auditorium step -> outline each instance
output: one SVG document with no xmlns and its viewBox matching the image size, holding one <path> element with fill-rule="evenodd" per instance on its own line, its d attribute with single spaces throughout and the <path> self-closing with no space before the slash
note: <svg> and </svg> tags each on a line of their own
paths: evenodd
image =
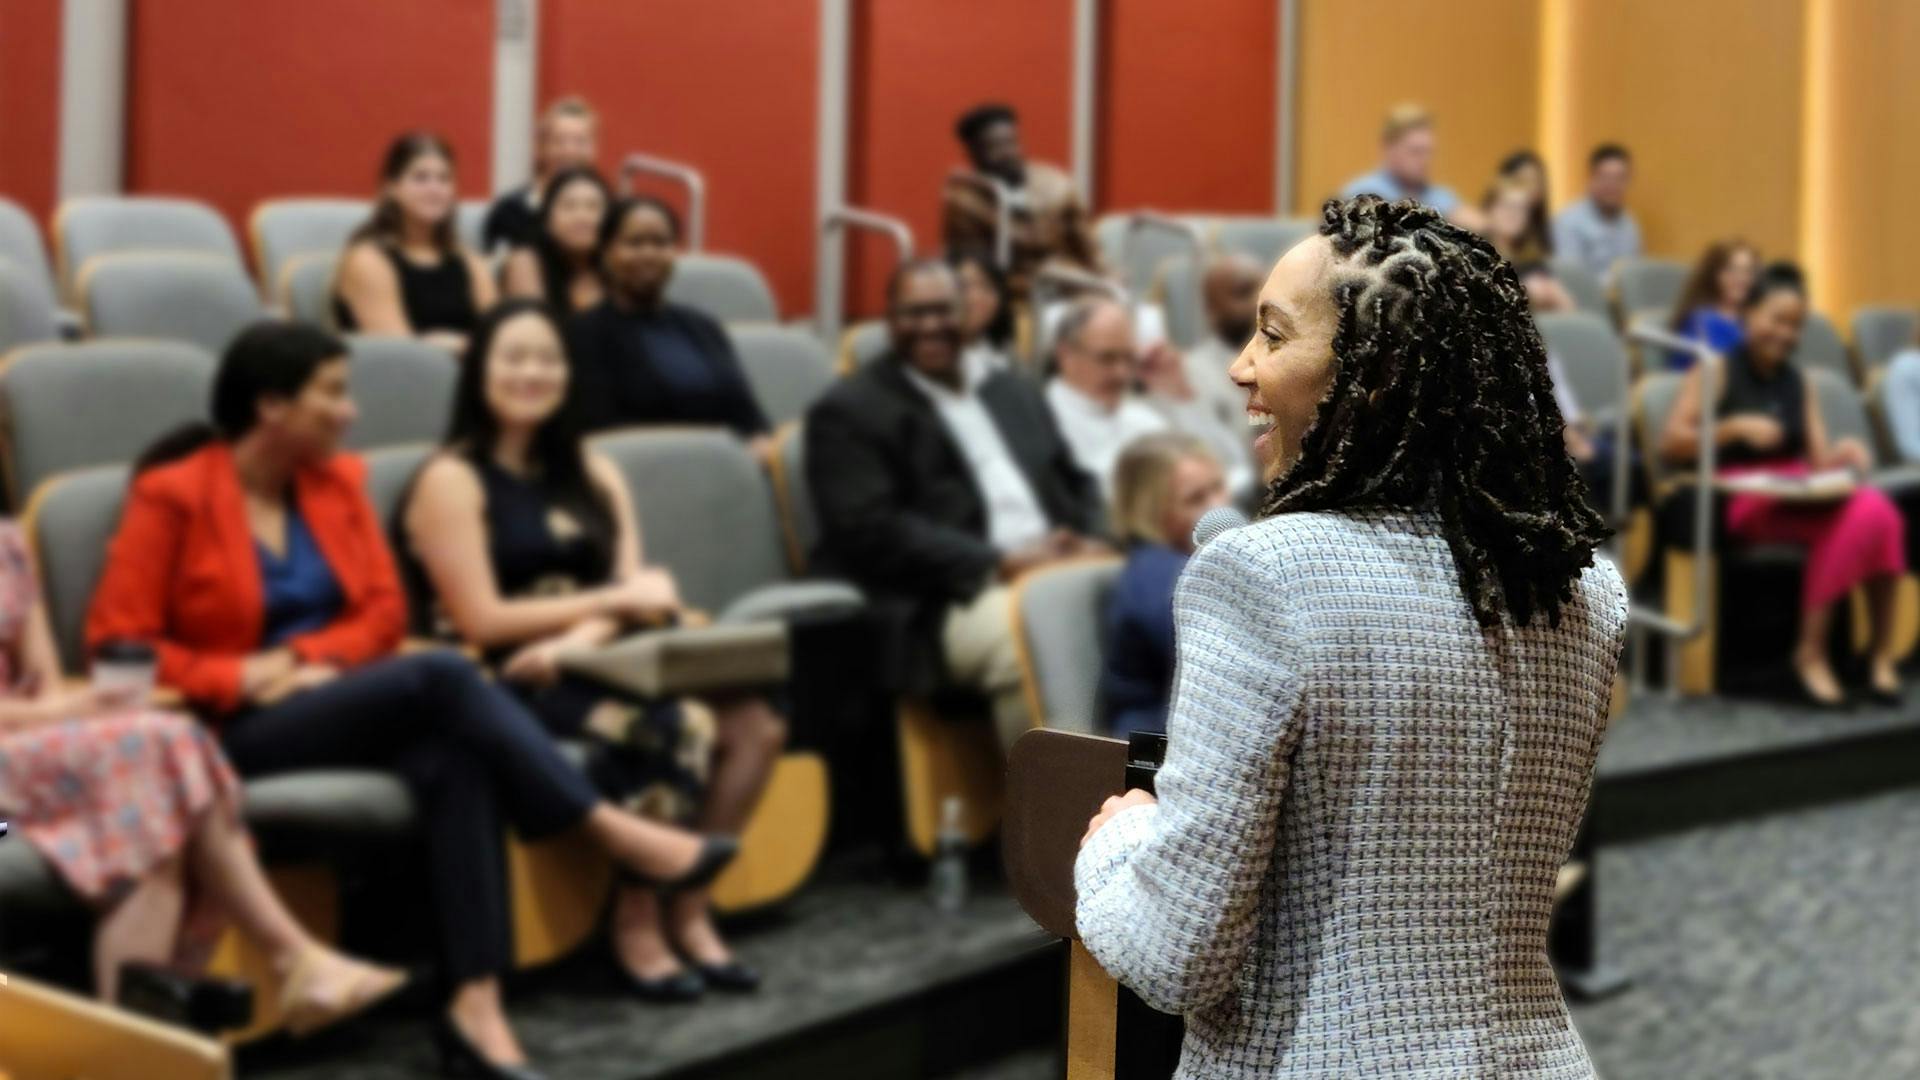
<svg viewBox="0 0 1920 1080">
<path fill-rule="evenodd" d="M 855 856 L 830 865 L 819 880 L 781 910 L 727 929 L 742 958 L 760 967 L 767 979 L 759 995 L 716 996 L 688 1006 L 650 1006 L 619 997 L 598 954 L 577 956 L 520 981 L 511 994 L 510 1013 L 529 1052 L 550 1075 L 587 1080 L 810 1080 L 904 1080 L 917 1077 L 994 1076 L 1000 1061 L 1042 1052 L 1058 1039 L 1064 952 L 1016 908 L 1000 882 L 981 882 L 965 910 L 949 917 L 932 910 L 923 891 L 891 881 L 875 860 Z M 279 1041 L 242 1053 L 240 1074 L 274 1080 L 395 1080 L 433 1074 L 421 1004 L 301 1045 Z"/>
</svg>

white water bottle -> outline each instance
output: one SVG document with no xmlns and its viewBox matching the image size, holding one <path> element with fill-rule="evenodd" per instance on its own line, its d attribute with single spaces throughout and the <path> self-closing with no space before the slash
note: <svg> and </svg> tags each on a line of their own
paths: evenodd
<svg viewBox="0 0 1920 1080">
<path fill-rule="evenodd" d="M 937 910 L 948 913 L 957 912 L 965 906 L 968 894 L 968 871 L 966 857 L 966 838 L 961 824 L 963 805 L 960 796 L 952 795 L 943 800 L 941 824 L 937 835 L 935 856 L 930 875 L 930 886 L 932 901 Z"/>
</svg>

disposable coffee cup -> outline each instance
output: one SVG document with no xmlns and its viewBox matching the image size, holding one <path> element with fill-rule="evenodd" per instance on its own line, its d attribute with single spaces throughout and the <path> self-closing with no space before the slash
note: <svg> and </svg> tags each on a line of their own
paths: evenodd
<svg viewBox="0 0 1920 1080">
<path fill-rule="evenodd" d="M 91 685 L 96 692 L 131 702 L 145 702 L 157 686 L 157 658 L 152 646 L 141 640 L 115 640 L 103 643 L 94 651 L 91 667 Z"/>
</svg>

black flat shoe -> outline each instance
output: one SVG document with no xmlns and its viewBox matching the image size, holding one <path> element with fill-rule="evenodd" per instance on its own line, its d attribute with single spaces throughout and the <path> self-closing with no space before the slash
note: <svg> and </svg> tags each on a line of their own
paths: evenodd
<svg viewBox="0 0 1920 1080">
<path fill-rule="evenodd" d="M 709 884 L 726 868 L 739 852 L 739 841 L 735 837 L 720 835 L 709 835 L 705 839 L 698 857 L 689 869 L 676 877 L 668 879 L 657 879 L 630 869 L 623 869 L 621 878 L 627 884 L 654 889 L 664 893 L 673 893 L 697 889 Z"/>
<path fill-rule="evenodd" d="M 724 964 L 696 964 L 694 969 L 709 987 L 721 992 L 742 994 L 756 992 L 762 981 L 761 973 L 757 969 L 735 960 Z"/>
<path fill-rule="evenodd" d="M 617 963 L 622 983 L 631 995 L 641 1000 L 658 1004 L 682 1004 L 694 1002 L 703 996 L 708 984 L 699 972 L 683 969 L 671 975 L 644 979 Z"/>
<path fill-rule="evenodd" d="M 1893 691 L 1884 690 L 1878 687 L 1869 686 L 1864 692 L 1867 699 L 1875 705 L 1883 707 L 1898 707 L 1905 704 L 1905 695 L 1897 690 Z"/>
<path fill-rule="evenodd" d="M 446 1016 L 442 1015 L 436 1021 L 433 1034 L 439 1055 L 441 1076 L 463 1080 L 545 1080 L 545 1075 L 526 1065 L 503 1065 L 492 1062 L 472 1044 Z"/>
</svg>

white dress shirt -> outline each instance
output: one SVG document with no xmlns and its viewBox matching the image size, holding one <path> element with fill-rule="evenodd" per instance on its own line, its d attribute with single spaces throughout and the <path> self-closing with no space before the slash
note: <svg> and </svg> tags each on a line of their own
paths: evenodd
<svg viewBox="0 0 1920 1080">
<path fill-rule="evenodd" d="M 1046 397 L 1064 438 L 1081 468 L 1096 478 L 1105 497 L 1111 501 L 1114 467 L 1122 451 L 1137 437 L 1169 429 L 1169 423 L 1157 410 L 1132 393 L 1123 397 L 1117 407 L 1110 410 L 1081 393 L 1058 377 L 1048 383 Z"/>
<path fill-rule="evenodd" d="M 983 354 L 970 350 L 961 357 L 962 385 L 958 391 L 921 375 L 909 365 L 901 365 L 906 377 L 930 402 L 969 465 L 986 506 L 989 541 L 1004 552 L 1047 536 L 1050 530 L 1049 521 L 1026 476 L 1009 449 L 999 427 L 977 392 L 980 385 L 994 372 Z"/>
</svg>

